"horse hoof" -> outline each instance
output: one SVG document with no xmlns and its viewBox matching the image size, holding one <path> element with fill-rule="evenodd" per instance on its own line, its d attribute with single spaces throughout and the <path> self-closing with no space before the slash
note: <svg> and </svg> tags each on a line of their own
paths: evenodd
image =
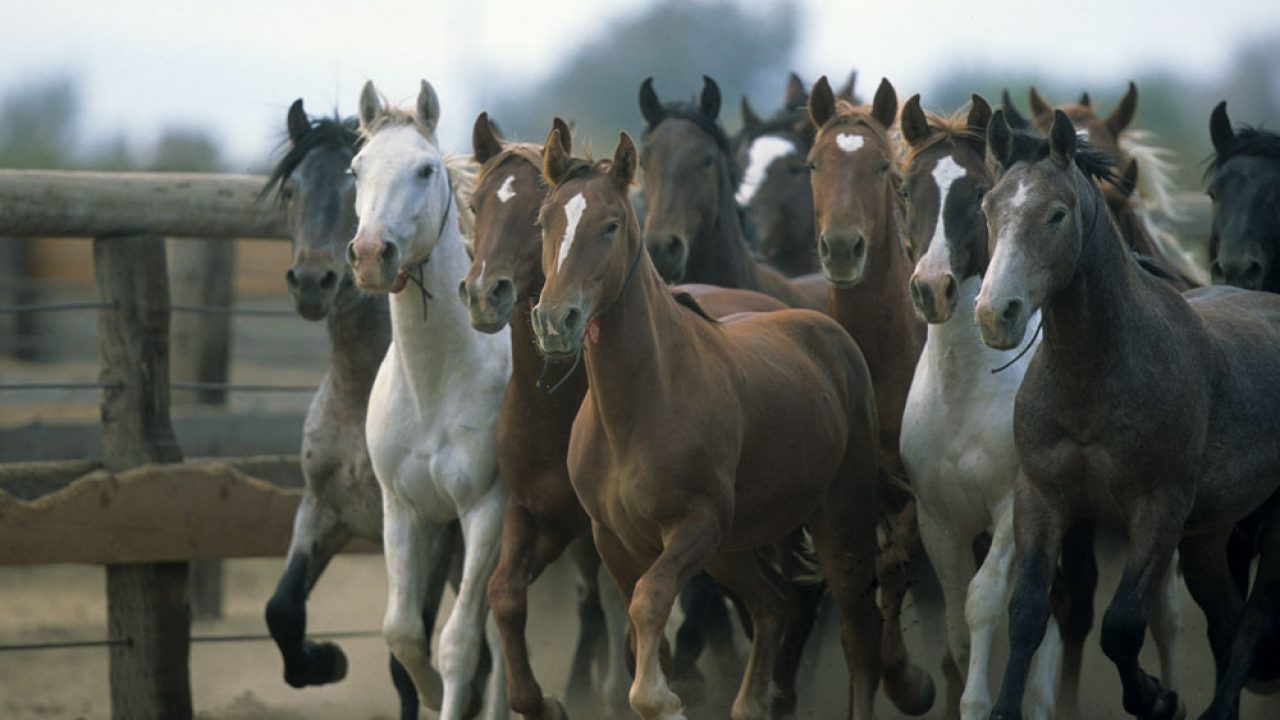
<svg viewBox="0 0 1280 720">
<path fill-rule="evenodd" d="M 925 714 L 932 708 L 935 698 L 935 687 L 929 674 L 917 666 L 911 664 L 903 673 L 892 679 L 885 677 L 885 693 L 900 712 L 909 716 L 920 716 Z"/>
<path fill-rule="evenodd" d="M 545 697 L 543 705 L 542 716 L 545 720 L 569 720 L 569 715 L 561 703 L 553 698 Z"/>
<path fill-rule="evenodd" d="M 1185 720 L 1187 713 L 1184 702 L 1172 691 L 1166 690 L 1160 694 L 1149 712 L 1140 716 L 1140 720 Z"/>
<path fill-rule="evenodd" d="M 291 687 L 300 688 L 335 683 L 345 678 L 348 670 L 348 664 L 344 653 L 335 643 L 316 643 L 305 641 L 303 651 L 303 660 L 302 667 L 293 669 L 286 667 L 285 680 Z"/>
<path fill-rule="evenodd" d="M 798 697 L 796 693 L 792 692 L 779 693 L 774 699 L 772 705 L 772 715 L 774 719 L 789 717 L 795 713 L 798 703 Z"/>
</svg>

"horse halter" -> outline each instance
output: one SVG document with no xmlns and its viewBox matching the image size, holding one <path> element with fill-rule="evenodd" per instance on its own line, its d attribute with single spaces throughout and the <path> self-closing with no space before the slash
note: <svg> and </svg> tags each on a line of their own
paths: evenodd
<svg viewBox="0 0 1280 720">
<path fill-rule="evenodd" d="M 434 296 L 425 288 L 424 280 L 425 266 L 429 261 L 430 253 L 423 260 L 416 265 L 417 277 L 412 274 L 407 273 L 406 278 L 418 286 L 422 294 L 423 322 L 428 321 L 428 300 L 433 300 Z M 446 186 L 446 207 L 437 234 L 437 244 L 441 238 L 446 227 L 450 212 L 453 208 L 453 197 L 452 184 L 446 168 L 445 172 Z"/>
<path fill-rule="evenodd" d="M 543 365 L 536 384 L 537 389 L 544 392 L 548 395 L 552 395 L 570 378 L 580 365 L 583 352 L 581 347 L 575 355 L 573 364 L 560 380 L 548 389 L 546 385 L 546 377 L 550 367 L 550 360 L 544 357 Z M 599 311 L 593 314 L 593 317 L 599 317 L 611 309 L 618 301 L 626 291 L 634 275 L 645 249 L 645 244 L 642 240 L 638 245 L 638 250 L 629 268 L 622 285 L 617 295 Z"/>
</svg>

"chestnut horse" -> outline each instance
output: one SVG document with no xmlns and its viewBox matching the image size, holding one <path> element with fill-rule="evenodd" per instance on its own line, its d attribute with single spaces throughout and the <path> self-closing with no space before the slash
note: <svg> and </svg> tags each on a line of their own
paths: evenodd
<svg viewBox="0 0 1280 720">
<path fill-rule="evenodd" d="M 1176 693 L 1145 672 L 1138 663 L 1151 599 L 1178 549 L 1189 591 L 1205 612 L 1219 683 L 1204 720 L 1237 718 L 1239 697 L 1280 596 L 1280 448 L 1274 441 L 1280 429 L 1280 296 L 1220 287 L 1182 295 L 1144 271 L 1126 251 L 1094 180 L 1110 174 L 1105 158 L 1081 143 L 1068 116 L 1057 110 L 1047 139 L 1011 130 L 1002 113 L 995 113 L 988 130 L 988 150 L 1004 171 L 983 202 L 994 253 L 977 299 L 976 314 L 984 343 L 1001 350 L 1023 342 L 1031 313 L 1042 310 L 1043 339 L 1014 401 L 1015 438 L 1021 469 L 1014 488 L 1017 579 L 1010 605 L 1010 655 L 993 719 L 1020 718 L 1028 664 L 1043 636 L 1050 611 L 1049 583 L 1067 526 L 1088 519 L 1123 529 L 1130 541 L 1129 555 L 1117 590 L 1102 620 L 1101 647 L 1119 671 L 1125 710 L 1140 718 L 1175 718 L 1186 713 Z M 1228 567 L 1226 547 L 1233 526 L 1252 515 L 1262 524 L 1261 557 L 1254 587 L 1242 611 L 1240 593 Z"/>
<path fill-rule="evenodd" d="M 638 98 L 646 126 L 640 162 L 644 171 L 643 192 L 645 207 L 644 239 L 655 265 L 666 282 L 690 282 L 756 290 L 776 297 L 792 307 L 826 310 L 825 287 L 817 275 L 789 279 L 769 265 L 756 261 L 747 245 L 735 197 L 739 177 L 728 137 L 717 121 L 722 97 L 715 81 L 704 75 L 704 87 L 698 103 L 662 103 L 653 88 L 652 77 L 643 81 Z"/>
<path fill-rule="evenodd" d="M 590 388 L 574 424 L 568 460 L 571 481 L 590 518 L 598 550 L 626 596 L 636 645 L 636 675 L 630 691 L 630 705 L 645 720 L 684 718 L 681 700 L 669 688 L 659 661 L 662 634 L 679 588 L 703 566 L 747 605 L 754 631 L 750 659 L 731 713 L 734 720 L 769 719 L 772 665 L 787 622 L 789 585 L 770 562 L 771 547 L 806 525 L 842 618 L 842 639 L 851 682 L 852 718 L 870 718 L 879 674 L 880 619 L 874 599 L 877 458 L 874 401 L 870 379 L 856 344 L 829 318 L 806 310 L 737 314 L 720 323 L 675 301 L 648 256 L 627 194 L 638 163 L 634 144 L 624 132 L 610 162 L 571 161 L 554 130 L 544 153 L 544 175 L 552 187 L 540 214 L 546 282 L 531 319 L 540 349 L 550 357 L 584 356 Z"/>
<path fill-rule="evenodd" d="M 540 262 L 542 243 L 536 222 L 547 188 L 541 173 L 542 146 L 503 143 L 484 112 L 473 127 L 474 159 L 481 165 L 472 199 L 476 220 L 472 265 L 458 292 L 475 328 L 488 333 L 510 325 L 513 373 L 498 416 L 498 467 L 508 490 L 500 558 L 489 585 L 490 602 L 503 640 L 508 670 L 508 692 L 511 709 L 527 718 L 564 718 L 564 709 L 553 699 L 545 698 L 533 675 L 524 635 L 528 586 L 576 538 L 589 539 L 590 521 L 570 483 L 567 461 L 571 428 L 587 390 L 586 373 L 579 368 L 561 369 L 547 382 L 544 362 L 535 345 L 529 310 L 546 282 Z M 623 664 L 626 616 L 611 580 L 599 593 L 606 613 L 608 650 L 603 687 L 606 710 L 618 710 L 625 706 L 617 701 L 630 679 Z M 748 310 L 765 311 L 785 308 L 780 301 L 755 292 L 684 286 L 718 315 Z M 579 646 L 601 632 L 598 623 L 583 622 Z M 557 117 L 554 126 L 567 146 L 571 143 L 569 126 Z M 571 684 L 569 698 L 586 693 Z M 550 382 L 556 382 L 555 392 L 548 392 Z"/>
<path fill-rule="evenodd" d="M 304 492 L 297 511 L 283 573 L 265 611 L 268 628 L 281 653 L 286 683 L 297 688 L 336 682 L 345 677 L 348 661 L 337 644 L 306 640 L 306 600 L 332 558 L 353 536 L 380 543 L 382 535 L 381 496 L 368 454 L 364 429 L 369 392 L 392 335 L 386 298 L 356 290 L 343 252 L 356 227 L 353 183 L 348 170 L 359 140 L 355 119 L 309 119 L 299 98 L 287 112 L 288 147 L 262 190 L 263 197 L 272 193 L 287 215 L 294 260 L 285 281 L 299 315 L 310 321 L 325 319 L 330 343 L 330 366 L 310 404 L 304 427 L 301 451 Z M 428 633 L 433 628 L 457 529 L 433 550 L 443 555 L 430 565 L 437 570 L 428 580 L 422 616 Z M 400 697 L 402 720 L 419 718 L 418 696 L 404 669 L 392 656 L 392 676 Z M 425 699 L 428 706 L 439 707 L 440 696 Z"/>
<path fill-rule="evenodd" d="M 875 386 L 882 466 L 887 477 L 906 477 L 898 451 L 903 413 L 915 368 L 925 341 L 925 326 L 915 314 L 907 289 L 913 266 L 903 246 L 896 148 L 888 135 L 898 112 L 896 92 L 886 79 L 880 83 L 871 106 L 858 106 L 837 97 L 824 75 L 809 95 L 809 112 L 818 132 L 808 158 L 811 168 L 819 259 L 828 284 L 830 313 L 849 332 L 863 350 Z M 916 529 L 915 502 L 909 498 L 894 501 L 891 552 L 882 558 L 881 591 L 886 623 L 884 640 L 886 693 L 903 712 L 922 715 L 932 703 L 934 689 L 928 674 L 911 663 L 901 637 L 900 612 L 913 568 L 925 555 Z"/>
</svg>

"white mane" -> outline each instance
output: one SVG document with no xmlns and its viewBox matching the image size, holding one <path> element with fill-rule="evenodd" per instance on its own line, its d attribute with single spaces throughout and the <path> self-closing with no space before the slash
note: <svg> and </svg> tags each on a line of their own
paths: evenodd
<svg viewBox="0 0 1280 720">
<path fill-rule="evenodd" d="M 1174 173 L 1178 168 L 1173 151 L 1153 144 L 1154 133 L 1141 129 L 1130 129 L 1121 133 L 1118 142 L 1121 151 L 1136 161 L 1138 168 L 1138 185 L 1132 197 L 1133 209 L 1160 252 L 1182 275 L 1202 285 L 1210 282 L 1209 274 L 1193 252 L 1187 249 L 1177 236 L 1168 228 L 1168 224 L 1180 222 L 1186 218 L 1185 206 L 1186 194 L 1177 192 Z"/>
</svg>

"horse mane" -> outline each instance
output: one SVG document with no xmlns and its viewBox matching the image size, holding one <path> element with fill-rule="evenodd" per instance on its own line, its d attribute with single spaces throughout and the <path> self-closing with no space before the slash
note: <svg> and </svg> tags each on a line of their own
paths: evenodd
<svg viewBox="0 0 1280 720">
<path fill-rule="evenodd" d="M 274 192 L 276 202 L 280 201 L 285 180 L 296 170 L 308 153 L 320 146 L 334 146 L 356 148 L 360 141 L 358 122 L 355 117 L 340 118 L 335 109 L 333 117 L 313 119 L 307 132 L 296 143 L 286 139 L 281 147 L 288 147 L 268 178 L 257 197 L 259 201 Z"/>
<path fill-rule="evenodd" d="M 1144 214 L 1156 213 L 1174 221 L 1182 220 L 1184 216 L 1175 199 L 1177 194 L 1175 176 L 1177 165 L 1174 151 L 1154 144 L 1154 133 L 1143 129 L 1127 129 L 1120 134 L 1118 141 L 1120 151 L 1137 161 L 1139 174 L 1137 187 L 1133 195 L 1135 209 Z"/>
<path fill-rule="evenodd" d="M 1082 138 L 1077 137 L 1074 159 L 1075 165 L 1088 179 L 1116 183 L 1114 171 L 1119 161 L 1114 155 L 1095 146 Z M 1006 167 L 1020 161 L 1035 162 L 1047 158 L 1050 153 L 1049 140 L 1032 129 L 1010 128 L 1014 138 L 1012 154 Z"/>
<path fill-rule="evenodd" d="M 1230 160 L 1239 156 L 1252 156 L 1280 162 L 1280 134 L 1257 127 L 1242 124 L 1236 131 L 1234 139 L 1224 151 L 1210 156 L 1205 174 L 1205 180 Z"/>
<path fill-rule="evenodd" d="M 543 146 L 532 143 L 510 143 L 504 145 L 502 151 L 487 162 L 480 166 L 475 182 L 476 187 L 483 184 L 492 173 L 512 159 L 519 159 L 530 163 L 538 170 L 537 175 L 539 182 L 544 182 L 541 170 Z"/>
<path fill-rule="evenodd" d="M 451 153 L 444 156 L 444 162 L 453 195 L 453 204 L 457 213 L 458 224 L 465 241 L 475 236 L 475 215 L 471 207 L 471 198 L 477 183 L 479 167 L 470 154 Z"/>
<path fill-rule="evenodd" d="M 713 324 L 720 324 L 719 320 L 713 317 L 704 309 L 693 295 L 686 291 L 677 290 L 672 292 L 672 296 L 679 305 L 691 311 L 698 316 Z"/>
<path fill-rule="evenodd" d="M 912 165 L 918 156 L 936 146 L 947 142 L 962 141 L 974 143 L 978 148 L 985 148 L 986 142 L 985 135 L 974 131 L 968 124 L 968 108 L 962 108 L 946 116 L 926 111 L 925 115 L 928 123 L 929 135 L 918 145 L 907 144 L 902 161 L 903 166 Z"/>
<path fill-rule="evenodd" d="M 403 108 L 389 106 L 383 96 L 382 101 L 382 109 L 370 124 L 359 128 L 362 139 L 366 141 L 373 135 L 384 128 L 393 126 L 418 125 L 415 109 L 408 107 Z"/>
</svg>

